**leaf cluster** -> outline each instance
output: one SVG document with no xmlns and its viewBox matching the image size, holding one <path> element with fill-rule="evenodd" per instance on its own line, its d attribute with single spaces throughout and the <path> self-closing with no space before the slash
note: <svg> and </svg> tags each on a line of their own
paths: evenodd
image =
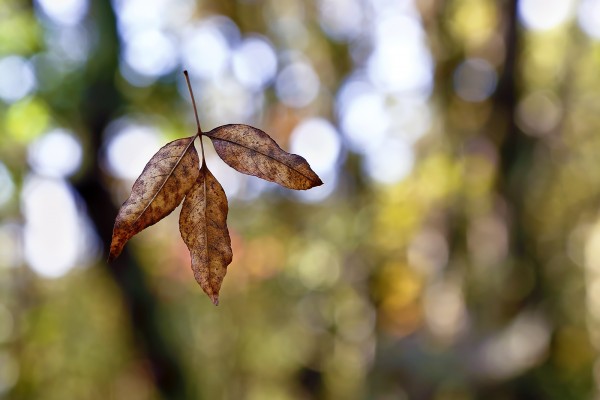
<svg viewBox="0 0 600 400">
<path fill-rule="evenodd" d="M 134 183 L 129 197 L 121 206 L 115 221 L 110 249 L 109 261 L 118 257 L 127 241 L 136 234 L 167 216 L 183 201 L 179 222 L 180 233 L 190 252 L 193 271 L 196 281 L 217 306 L 220 287 L 233 256 L 227 223 L 228 201 L 223 188 L 207 167 L 205 160 L 202 136 L 210 138 L 218 155 L 228 165 L 240 172 L 274 182 L 291 189 L 304 190 L 323 184 L 321 180 L 303 157 L 285 152 L 266 132 L 248 125 L 236 124 L 223 125 L 205 133 L 201 129 L 194 98 L 187 71 L 184 71 L 192 99 L 198 129 L 195 135 L 170 142 L 159 150 L 149 161 L 141 174 Z M 194 143 L 197 136 L 200 140 L 202 154 L 202 165 Z"/>
</svg>

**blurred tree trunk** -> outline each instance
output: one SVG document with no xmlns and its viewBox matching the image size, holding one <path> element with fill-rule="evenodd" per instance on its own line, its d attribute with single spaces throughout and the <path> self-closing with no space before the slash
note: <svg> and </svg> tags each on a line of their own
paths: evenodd
<svg viewBox="0 0 600 400">
<path fill-rule="evenodd" d="M 541 298 L 540 261 L 535 253 L 536 242 L 527 223 L 527 217 L 524 204 L 529 192 L 529 172 L 532 164 L 536 141 L 531 137 L 524 134 L 516 124 L 516 111 L 519 98 L 518 90 L 519 58 L 522 53 L 520 46 L 517 12 L 518 0 L 505 0 L 502 13 L 506 52 L 503 72 L 500 77 L 494 101 L 494 114 L 491 120 L 492 124 L 500 123 L 504 130 L 499 148 L 499 165 L 497 189 L 509 206 L 511 219 L 509 227 L 510 236 L 510 250 L 520 267 L 531 268 L 535 278 L 533 289 L 524 301 L 534 305 Z"/>
<path fill-rule="evenodd" d="M 107 125 L 121 110 L 123 100 L 115 85 L 115 78 L 118 73 L 119 40 L 116 28 L 116 17 L 109 1 L 92 2 L 91 16 L 97 29 L 98 37 L 98 46 L 88 64 L 86 80 L 88 84 L 80 111 L 90 135 L 90 148 L 94 150 L 88 155 L 90 168 L 85 176 L 76 183 L 75 188 L 87 206 L 87 212 L 95 227 L 105 249 L 109 248 L 114 220 L 118 210 L 114 205 L 109 193 L 103 184 L 104 177 L 99 164 L 99 152 L 102 146 L 102 135 Z M 163 398 L 176 399 L 185 398 L 186 388 L 185 379 L 174 350 L 169 346 L 162 333 L 159 325 L 158 304 L 145 280 L 144 272 L 126 247 L 120 257 L 111 264 L 102 264 L 119 289 L 130 320 L 133 335 L 139 344 L 140 350 L 150 367 L 156 388 Z"/>
</svg>

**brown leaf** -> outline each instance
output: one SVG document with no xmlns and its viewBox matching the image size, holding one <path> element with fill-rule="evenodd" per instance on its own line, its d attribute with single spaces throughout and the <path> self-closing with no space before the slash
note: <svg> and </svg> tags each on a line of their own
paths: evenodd
<svg viewBox="0 0 600 400">
<path fill-rule="evenodd" d="M 115 259 L 121 252 L 126 242 L 137 233 L 159 221 L 173 211 L 181 202 L 187 193 L 194 184 L 199 174 L 198 164 L 199 160 L 197 152 L 193 144 L 194 136 L 173 141 L 164 146 L 151 158 L 138 178 L 133 185 L 131 195 L 124 203 L 118 213 L 114 227 L 110 250 L 109 260 Z"/>
<path fill-rule="evenodd" d="M 179 223 L 181 235 L 191 253 L 192 267 L 195 278 L 205 292 L 217 306 L 219 291 L 228 266 L 232 260 L 232 255 L 231 243 L 226 222 L 228 210 L 227 198 L 222 187 L 203 162 L 200 172 L 195 184 L 186 196 L 181 210 Z"/>
<path fill-rule="evenodd" d="M 321 180 L 303 157 L 285 152 L 278 145 L 268 134 L 251 126 L 239 124 L 230 124 L 218 127 L 205 134 L 212 140 L 217 153 L 228 165 L 240 172 L 274 182 L 291 189 L 304 190 L 323 184 Z"/>
</svg>

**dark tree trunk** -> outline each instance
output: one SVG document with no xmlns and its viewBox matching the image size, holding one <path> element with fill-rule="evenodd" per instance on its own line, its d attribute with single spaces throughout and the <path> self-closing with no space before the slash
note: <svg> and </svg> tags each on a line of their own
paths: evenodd
<svg viewBox="0 0 600 400">
<path fill-rule="evenodd" d="M 90 137 L 89 169 L 86 175 L 75 184 L 75 188 L 85 203 L 89 217 L 94 224 L 104 249 L 108 249 L 111 240 L 113 223 L 118 210 L 113 203 L 110 194 L 103 184 L 104 176 L 99 164 L 99 153 L 102 146 L 102 134 L 109 123 L 121 110 L 123 100 L 115 85 L 115 78 L 118 71 L 119 40 L 116 29 L 116 19 L 109 1 L 92 2 L 91 16 L 98 30 L 99 44 L 88 64 L 87 77 L 88 85 L 80 111 Z M 130 320 L 133 335 L 139 345 L 139 350 L 150 366 L 156 389 L 164 399 L 185 399 L 186 387 L 184 375 L 179 365 L 175 351 L 169 345 L 161 332 L 158 305 L 147 283 L 142 269 L 130 252 L 126 248 L 115 262 L 101 264 L 119 289 Z"/>
</svg>

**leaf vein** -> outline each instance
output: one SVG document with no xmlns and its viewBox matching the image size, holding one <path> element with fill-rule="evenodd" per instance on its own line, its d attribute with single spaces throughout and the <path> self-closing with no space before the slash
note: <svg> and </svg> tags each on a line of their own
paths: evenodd
<svg viewBox="0 0 600 400">
<path fill-rule="evenodd" d="M 273 160 L 278 163 L 283 165 L 287 167 L 293 171 L 307 179 L 307 180 L 311 182 L 314 180 L 303 173 L 299 171 L 292 166 L 282 161 L 277 159 L 270 155 L 244 145 L 234 141 L 215 137 L 214 136 L 210 138 L 212 138 L 233 144 L 262 155 Z M 300 156 L 294 154 L 287 153 L 291 155 Z M 284 151 L 283 149 L 280 150 Z"/>
<path fill-rule="evenodd" d="M 134 225 L 142 216 L 148 209 L 152 203 L 156 198 L 160 192 L 161 192 L 165 185 L 168 180 L 167 177 L 162 183 L 158 189 L 151 198 L 135 220 L 133 222 Z M 190 139 L 190 141 L 185 147 L 182 153 L 180 154 L 178 159 L 167 175 L 172 175 L 174 171 L 181 162 L 181 161 L 193 143 L 195 136 Z"/>
<path fill-rule="evenodd" d="M 154 161 L 146 166 L 146 168 L 150 166 L 152 166 L 160 162 L 168 159 L 180 157 L 177 155 L 173 155 L 175 156 L 170 156 L 164 157 L 160 159 Z"/>
</svg>

